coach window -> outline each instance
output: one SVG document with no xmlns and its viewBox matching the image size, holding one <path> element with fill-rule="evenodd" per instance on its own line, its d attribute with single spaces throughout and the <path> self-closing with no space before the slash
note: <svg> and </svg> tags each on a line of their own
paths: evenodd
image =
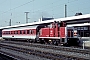
<svg viewBox="0 0 90 60">
<path fill-rule="evenodd" d="M 6 33 L 7 35 L 7 30 Z"/>
<path fill-rule="evenodd" d="M 31 30 L 29 30 L 28 29 L 27 34 L 31 34 Z"/>
<path fill-rule="evenodd" d="M 23 34 L 26 34 L 26 32 L 27 31 L 23 30 Z"/>
<path fill-rule="evenodd" d="M 6 30 L 5 35 L 7 32 Z"/>
<path fill-rule="evenodd" d="M 12 31 L 12 35 L 13 33 L 15 31 Z"/>
<path fill-rule="evenodd" d="M 17 34 L 17 31 L 15 31 L 15 34 Z"/>
<path fill-rule="evenodd" d="M 7 33 L 8 35 L 8 30 Z"/>
<path fill-rule="evenodd" d="M 7 30 L 6 33 L 7 35 Z"/>
<path fill-rule="evenodd" d="M 9 30 L 8 33 L 9 35 Z"/>
<path fill-rule="evenodd" d="M 7 30 L 6 33 L 7 35 Z"/>
<path fill-rule="evenodd" d="M 11 35 L 11 30 L 10 33 Z"/>
<path fill-rule="evenodd" d="M 14 31 L 12 31 L 12 34 L 14 34 Z"/>
<path fill-rule="evenodd" d="M 32 30 L 32 34 L 34 34 L 34 30 Z"/>
<path fill-rule="evenodd" d="M 4 33 L 5 35 L 5 32 Z"/>
<path fill-rule="evenodd" d="M 15 31 L 15 34 L 18 34 L 18 31 Z"/>
<path fill-rule="evenodd" d="M 33 32 L 35 31 L 31 30 L 31 34 L 35 33 Z"/>
<path fill-rule="evenodd" d="M 17 31 L 15 31 L 15 34 L 17 34 Z"/>
<path fill-rule="evenodd" d="M 16 31 L 17 33 L 18 35 L 18 31 Z"/>
<path fill-rule="evenodd" d="M 5 35 L 5 32 L 4 33 Z"/>
<path fill-rule="evenodd" d="M 10 34 L 9 30 L 8 33 L 9 34 Z"/>
<path fill-rule="evenodd" d="M 6 33 L 9 34 L 9 31 Z"/>
<path fill-rule="evenodd" d="M 7 35 L 7 30 L 6 33 Z"/>
<path fill-rule="evenodd" d="M 31 33 L 32 35 L 32 31 L 31 29 Z"/>
<path fill-rule="evenodd" d="M 10 34 L 10 31 L 7 33 Z"/>
<path fill-rule="evenodd" d="M 12 30 L 11 33 L 12 35 Z"/>
<path fill-rule="evenodd" d="M 6 30 L 5 33 L 6 35 Z"/>
<path fill-rule="evenodd" d="M 31 34 L 35 33 L 33 32 L 35 31 L 31 30 Z"/>
<path fill-rule="evenodd" d="M 32 34 L 32 30 L 27 30 L 27 34 Z"/>
<path fill-rule="evenodd" d="M 16 34 L 16 31 L 14 31 L 14 34 Z"/>
<path fill-rule="evenodd" d="M 9 35 L 9 30 L 8 33 Z"/>
<path fill-rule="evenodd" d="M 14 34 L 14 31 L 11 33 Z"/>
<path fill-rule="evenodd" d="M 6 31 L 3 33 L 6 34 Z"/>
<path fill-rule="evenodd" d="M 5 33 L 6 35 L 6 30 Z"/>
<path fill-rule="evenodd" d="M 6 30 L 5 33 L 6 35 Z"/>
<path fill-rule="evenodd" d="M 15 30 L 14 33 L 15 35 Z"/>
<path fill-rule="evenodd" d="M 5 33 L 8 34 L 8 31 Z"/>
<path fill-rule="evenodd" d="M 6 33 L 9 34 L 9 31 Z"/>
<path fill-rule="evenodd" d="M 20 29 L 20 34 L 22 34 L 22 31 Z"/>
<path fill-rule="evenodd" d="M 8 32 L 5 33 L 8 34 Z"/>
<path fill-rule="evenodd" d="M 11 34 L 11 31 L 9 31 L 9 34 Z"/>
<path fill-rule="evenodd" d="M 13 35 L 13 30 L 12 33 Z"/>
<path fill-rule="evenodd" d="M 29 30 L 27 30 L 27 34 L 29 34 Z"/>
</svg>

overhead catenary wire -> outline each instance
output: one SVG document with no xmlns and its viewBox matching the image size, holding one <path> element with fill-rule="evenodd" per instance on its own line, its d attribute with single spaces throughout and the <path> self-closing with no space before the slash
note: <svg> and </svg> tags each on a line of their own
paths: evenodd
<svg viewBox="0 0 90 60">
<path fill-rule="evenodd" d="M 3 13 L 1 14 L 6 13 L 9 11 L 14 10 L 18 8 L 28 4 L 36 0 L 32 0 L 32 1 L 27 2 L 14 8 L 12 8 L 4 12 L 1 12 Z"/>
<path fill-rule="evenodd" d="M 16 9 L 23 6 L 26 5 L 36 0 L 32 0 L 32 1 L 27 2 L 14 8 L 12 8 L 6 11 L 2 12 L 2 15 L 3 13 L 6 13 L 12 10 L 18 9 Z M 33 11 L 34 14 L 35 12 L 40 11 L 41 9 L 38 9 L 39 10 Z M 77 0 L 70 1 L 66 3 L 70 3 Z M 47 8 L 47 6 L 40 6 L 45 8 L 46 7 Z M 54 1 L 52 4 L 59 1 Z M 49 4 L 50 6 L 51 4 Z M 60 0 L 59 0 L 60 1 Z M 59 5 L 58 5 L 59 6 Z M 45 10 L 45 9 L 44 9 Z"/>
</svg>

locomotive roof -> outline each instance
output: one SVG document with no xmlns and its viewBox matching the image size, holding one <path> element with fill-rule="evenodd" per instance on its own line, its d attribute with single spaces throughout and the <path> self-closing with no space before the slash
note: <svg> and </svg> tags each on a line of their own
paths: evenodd
<svg viewBox="0 0 90 60">
<path fill-rule="evenodd" d="M 62 18 L 49 20 L 39 22 L 35 22 L 31 23 L 23 24 L 11 26 L 1 27 L 0 29 L 6 29 L 11 28 L 24 26 L 37 25 L 41 24 L 50 23 L 56 21 L 60 21 L 58 22 L 63 21 L 68 21 L 77 19 L 90 18 L 90 14 L 86 14 L 84 15 L 74 16 L 70 17 Z"/>
<path fill-rule="evenodd" d="M 80 26 L 90 26 L 90 23 L 84 23 L 80 24 L 77 24 L 67 25 L 67 27 L 70 27 L 77 26 L 75 27 Z"/>
</svg>

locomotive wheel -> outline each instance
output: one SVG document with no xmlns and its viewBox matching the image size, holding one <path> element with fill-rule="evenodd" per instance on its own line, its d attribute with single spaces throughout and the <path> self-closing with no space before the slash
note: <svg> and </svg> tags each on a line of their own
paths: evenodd
<svg viewBox="0 0 90 60">
<path fill-rule="evenodd" d="M 45 40 L 44 39 L 40 39 L 40 43 L 43 44 L 45 44 Z"/>
</svg>

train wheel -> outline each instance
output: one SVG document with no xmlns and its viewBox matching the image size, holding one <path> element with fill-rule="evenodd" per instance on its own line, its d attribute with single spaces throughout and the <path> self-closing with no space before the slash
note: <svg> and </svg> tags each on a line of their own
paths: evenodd
<svg viewBox="0 0 90 60">
<path fill-rule="evenodd" d="M 67 43 L 63 44 L 63 46 L 69 47 L 71 46 Z"/>
<path fill-rule="evenodd" d="M 38 43 L 40 43 L 40 40 L 42 39 L 36 38 L 35 37 L 35 42 Z"/>
<path fill-rule="evenodd" d="M 30 40 L 28 38 L 27 41 L 28 42 L 30 43 Z"/>
<path fill-rule="evenodd" d="M 53 45 L 54 45 L 58 46 L 58 42 L 59 44 L 58 40 L 54 40 L 52 41 Z"/>
<path fill-rule="evenodd" d="M 40 43 L 43 44 L 45 44 L 45 40 L 44 39 L 40 39 Z"/>
<path fill-rule="evenodd" d="M 29 39 L 28 38 L 27 42 L 32 43 L 33 43 L 33 40 Z"/>
</svg>

